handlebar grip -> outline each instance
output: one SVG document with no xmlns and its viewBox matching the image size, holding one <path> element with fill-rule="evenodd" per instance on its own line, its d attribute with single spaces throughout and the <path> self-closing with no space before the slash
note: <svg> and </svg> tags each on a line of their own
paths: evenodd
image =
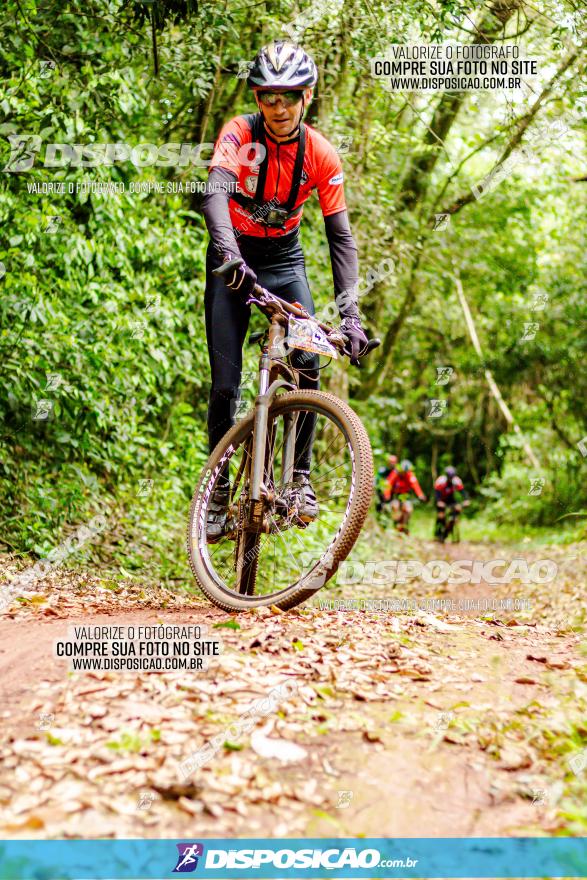
<svg viewBox="0 0 587 880">
<path fill-rule="evenodd" d="M 243 262 L 242 257 L 237 257 L 225 262 L 217 268 L 212 270 L 212 274 L 218 277 L 224 277 L 225 275 L 239 267 Z"/>
</svg>

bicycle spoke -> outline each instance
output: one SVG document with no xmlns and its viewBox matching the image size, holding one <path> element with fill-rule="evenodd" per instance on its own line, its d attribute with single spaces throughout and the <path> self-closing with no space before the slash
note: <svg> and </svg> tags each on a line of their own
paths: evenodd
<svg viewBox="0 0 587 880">
<path fill-rule="evenodd" d="M 292 554 L 290 548 L 289 550 L 288 544 L 284 537 L 284 533 L 278 528 L 277 533 L 284 545 L 287 553 L 291 559 L 295 567 L 297 567 L 297 561 Z M 304 546 L 302 543 L 302 549 Z M 291 529 L 290 532 L 291 534 Z"/>
<path fill-rule="evenodd" d="M 318 478 L 312 476 L 312 481 L 313 485 L 317 485 L 324 481 L 324 480 L 328 478 L 328 474 L 345 466 L 346 463 L 342 463 L 326 471 L 324 475 Z"/>
<path fill-rule="evenodd" d="M 335 454 L 340 452 L 346 448 L 346 441 L 344 441 L 341 447 L 333 453 L 330 449 L 330 447 L 327 447 L 323 455 L 315 464 L 315 469 L 323 462 L 327 455 Z M 307 445 L 303 451 L 305 452 L 307 448 Z"/>
</svg>

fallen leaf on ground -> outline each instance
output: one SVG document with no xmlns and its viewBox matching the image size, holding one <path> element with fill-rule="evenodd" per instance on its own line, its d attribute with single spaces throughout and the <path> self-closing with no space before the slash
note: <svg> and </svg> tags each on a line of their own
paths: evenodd
<svg viewBox="0 0 587 880">
<path fill-rule="evenodd" d="M 204 803 L 199 800 L 192 800 L 183 796 L 178 799 L 177 807 L 190 815 L 198 815 L 204 811 Z"/>
<path fill-rule="evenodd" d="M 363 737 L 366 741 L 371 742 L 375 742 L 382 743 L 383 741 L 378 733 L 371 731 L 363 731 Z"/>
<path fill-rule="evenodd" d="M 562 658 L 553 658 L 546 663 L 547 668 L 552 669 L 566 669 L 570 668 L 570 663 L 566 660 Z"/>
<path fill-rule="evenodd" d="M 253 731 L 251 738 L 251 748 L 260 756 L 266 758 L 275 758 L 285 763 L 301 761 L 307 756 L 307 751 L 303 748 L 292 742 L 282 739 L 269 738 L 265 736 L 264 729 Z"/>
</svg>

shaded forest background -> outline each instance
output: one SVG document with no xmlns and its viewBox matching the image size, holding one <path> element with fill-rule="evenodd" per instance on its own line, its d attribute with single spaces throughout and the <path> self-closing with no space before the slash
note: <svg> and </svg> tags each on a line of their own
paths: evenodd
<svg viewBox="0 0 587 880">
<path fill-rule="evenodd" d="M 104 541 L 110 554 L 128 569 L 146 565 L 170 578 L 183 573 L 181 533 L 197 475 L 206 458 L 205 421 L 209 380 L 203 313 L 205 230 L 198 194 L 44 195 L 27 192 L 32 182 L 98 180 L 118 182 L 205 180 L 206 167 L 136 167 L 129 162 L 97 167 L 46 168 L 39 158 L 27 172 L 10 170 L 10 135 L 37 135 L 44 144 L 212 142 L 226 118 L 255 109 L 242 74 L 261 43 L 294 32 L 320 66 L 320 80 L 307 118 L 339 148 L 365 292 L 360 302 L 370 334 L 382 337 L 383 345 L 361 371 L 330 368 L 324 382 L 349 398 L 367 425 L 377 457 L 391 451 L 411 458 L 428 495 L 435 475 L 448 463 L 455 463 L 479 505 L 491 519 L 582 531 L 587 504 L 584 405 L 587 394 L 585 363 L 586 188 L 585 155 L 585 12 L 580 2 L 493 0 L 489 2 L 340 0 L 327 4 L 194 0 L 41 2 L 6 0 L 0 13 L 3 38 L 0 47 L 0 348 L 3 368 L 0 390 L 0 541 L 7 549 L 44 555 L 73 527 L 106 510 L 117 524 Z M 392 93 L 371 76 L 369 59 L 393 43 L 449 41 L 516 45 L 539 62 L 540 78 L 529 80 L 524 99 L 496 93 Z M 320 208 L 314 198 L 306 207 L 301 231 L 310 281 L 319 309 L 332 302 L 332 282 Z M 471 343 L 456 288 L 459 279 L 484 351 L 480 358 Z M 487 386 L 490 370 L 522 433 L 512 431 Z M 497 167 L 499 182 L 477 200 L 472 190 Z M 429 416 L 434 399 L 447 401 L 441 419 Z M 35 418 L 42 400 L 50 400 L 50 419 Z M 521 437 L 530 444 L 539 466 L 528 461 Z M 439 366 L 452 368 L 447 384 L 439 384 Z M 535 478 L 545 481 L 539 494 L 529 494 Z"/>
</svg>

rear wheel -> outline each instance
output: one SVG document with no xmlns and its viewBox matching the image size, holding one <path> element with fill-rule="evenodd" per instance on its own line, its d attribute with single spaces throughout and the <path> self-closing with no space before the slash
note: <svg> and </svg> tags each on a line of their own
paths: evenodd
<svg viewBox="0 0 587 880">
<path fill-rule="evenodd" d="M 190 564 L 200 588 L 210 600 L 228 612 L 275 604 L 282 609 L 291 608 L 310 597 L 331 578 L 354 545 L 367 515 L 373 492 L 373 464 L 370 443 L 361 421 L 348 405 L 329 393 L 318 391 L 296 391 L 278 396 L 270 408 L 261 501 L 254 502 L 249 496 L 249 486 L 254 413 L 250 414 L 228 432 L 213 452 L 201 477 L 192 501 L 188 528 L 187 545 Z M 207 507 L 217 484 L 227 478 L 230 484 L 230 499 L 226 532 L 219 541 L 208 545 L 206 538 Z M 304 501 L 294 474 L 294 468 L 302 452 L 300 440 L 313 434 L 313 448 L 309 478 L 318 503 L 318 515 L 309 523 L 304 513 Z"/>
</svg>

